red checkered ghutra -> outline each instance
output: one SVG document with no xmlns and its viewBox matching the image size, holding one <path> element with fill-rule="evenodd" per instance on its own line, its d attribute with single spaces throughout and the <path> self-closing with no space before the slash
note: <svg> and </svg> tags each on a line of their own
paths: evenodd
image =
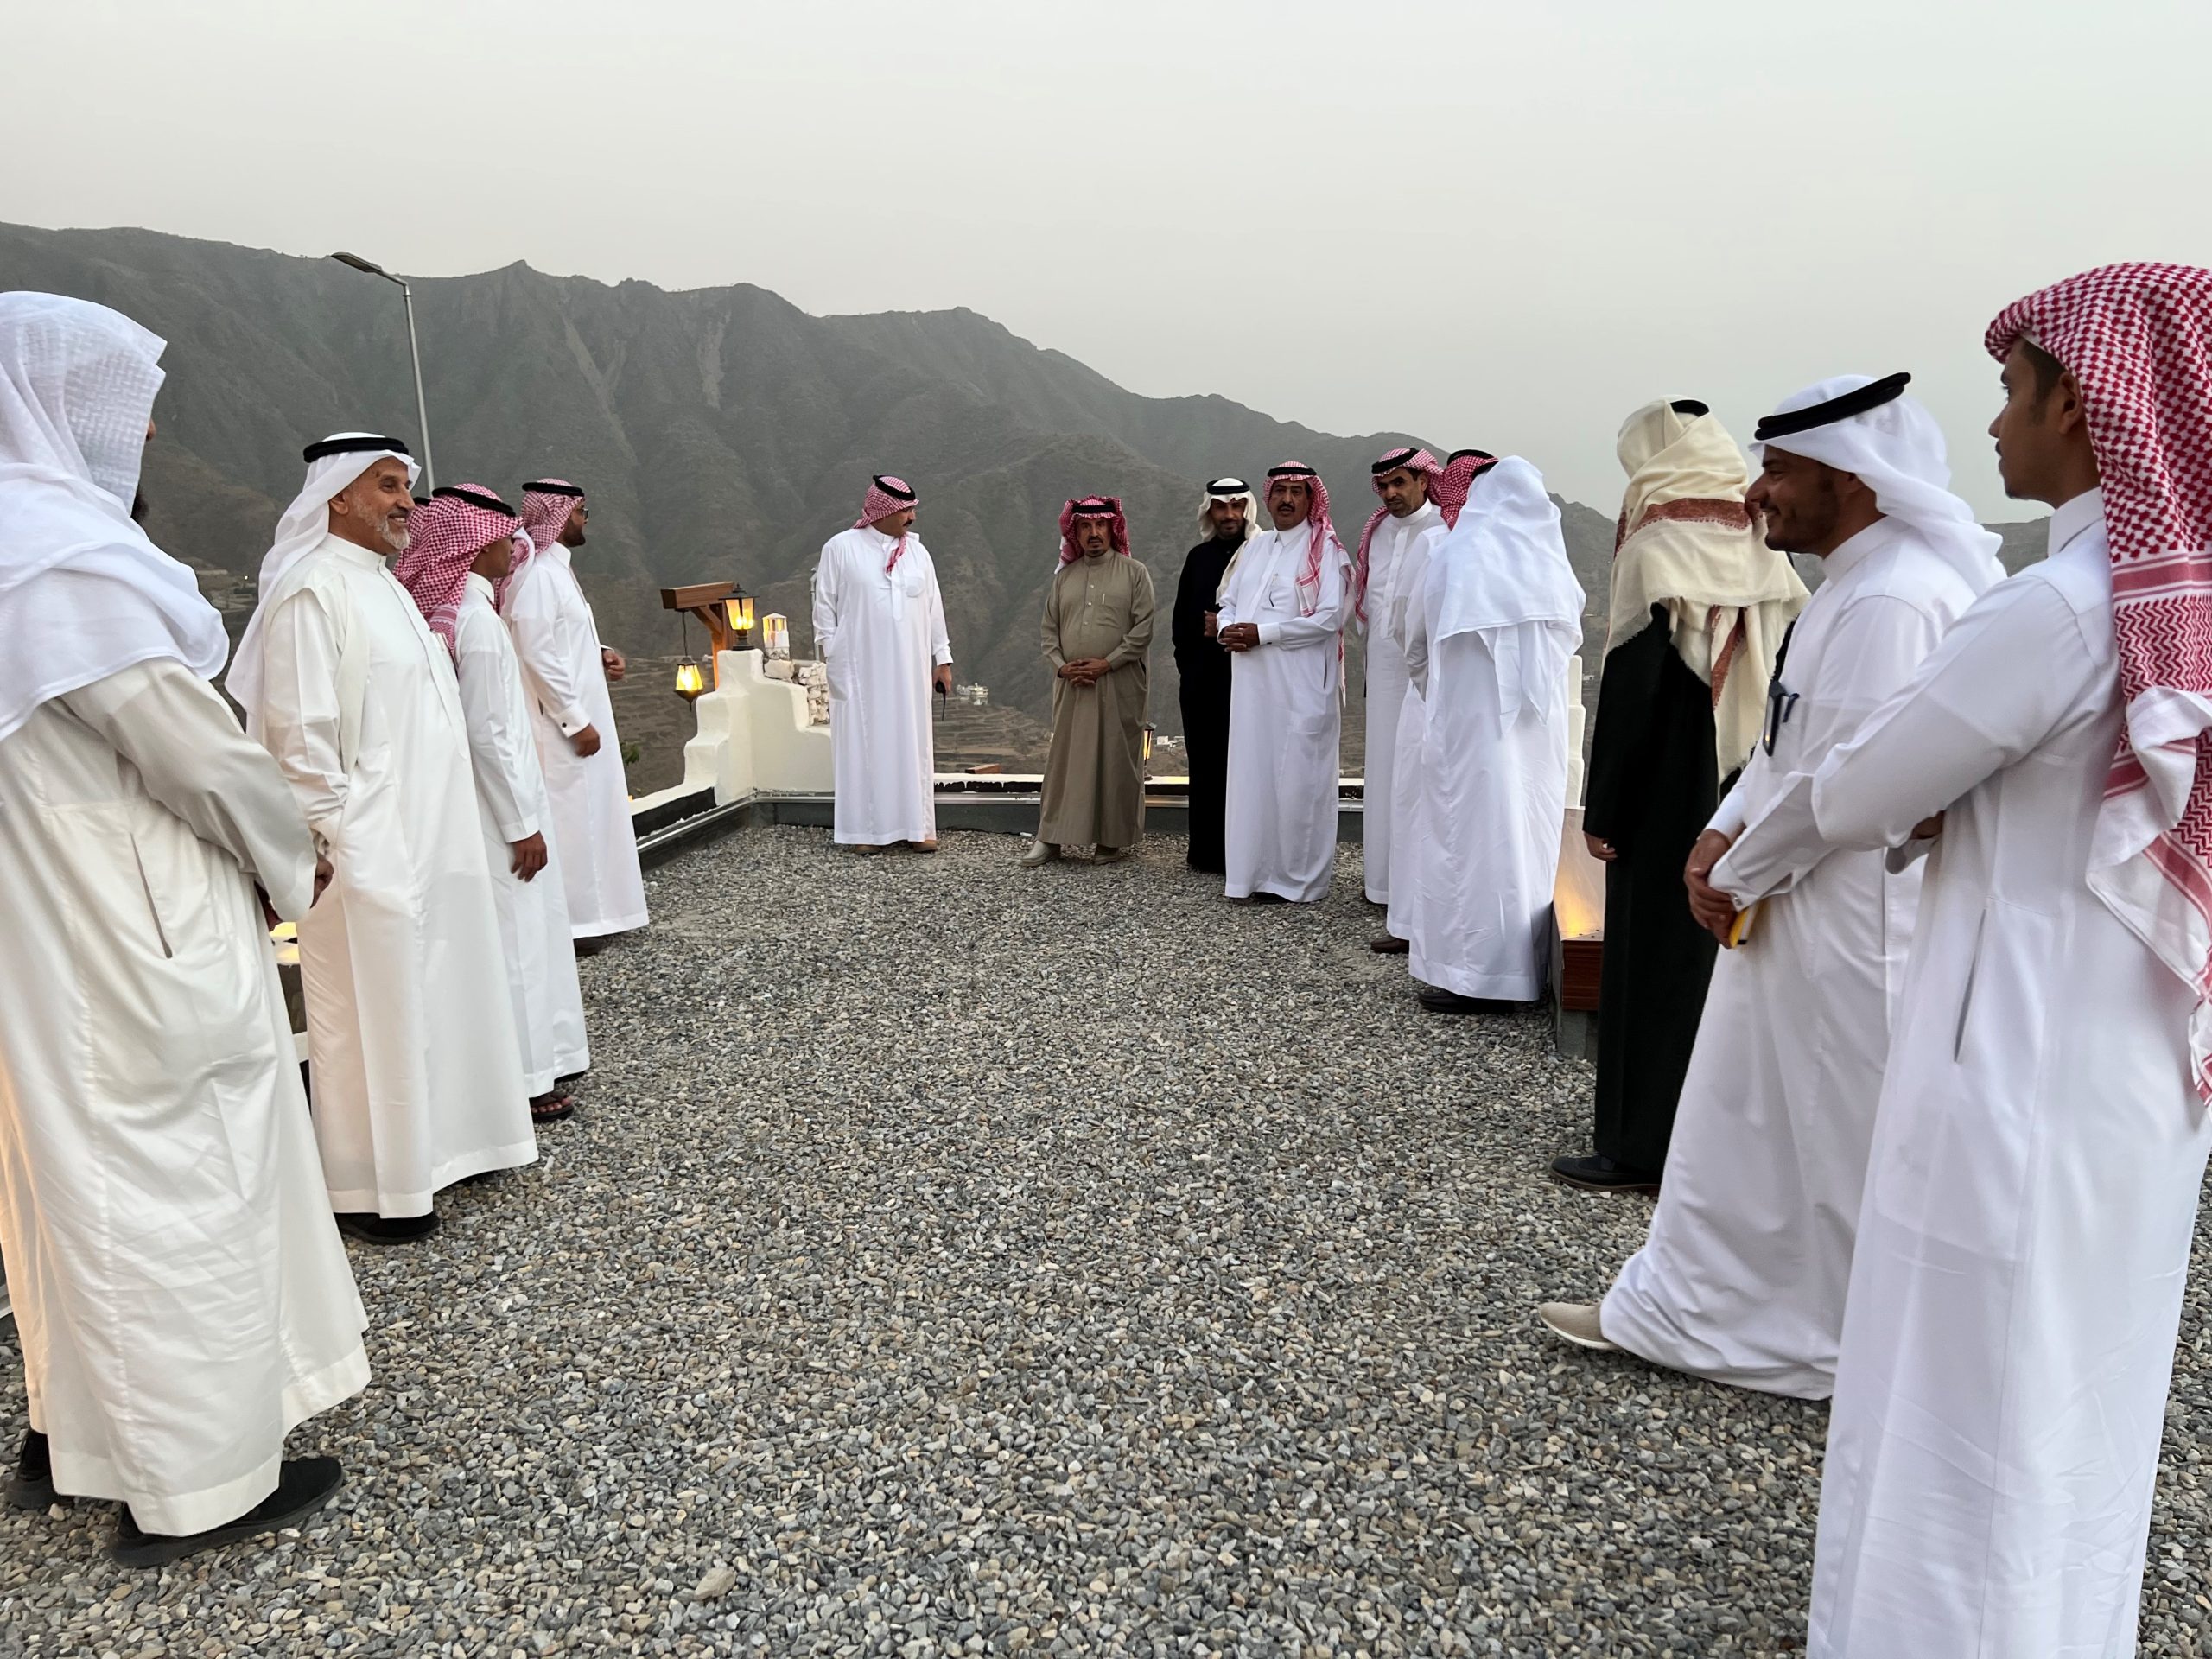
<svg viewBox="0 0 2212 1659">
<path fill-rule="evenodd" d="M 2212 995 L 2212 269 L 2133 262 L 2091 270 L 2015 302 L 1990 324 L 1985 345 L 2001 361 L 2024 334 L 2061 362 L 2080 384 L 2099 470 L 2113 563 L 2113 619 L 2126 727 L 2107 787 L 2092 859 L 2091 884 L 2133 930 L 2204 997 Z M 2098 883 L 2097 871 L 2136 856 L 2146 859 L 2185 904 L 2160 906 L 2119 897 L 2126 882 Z M 2212 1100 L 2212 1013 L 2201 1002 L 2191 1031 L 2199 1092 Z"/>
<path fill-rule="evenodd" d="M 409 518 L 410 546 L 390 564 L 392 575 L 410 592 L 429 626 L 452 654 L 455 652 L 458 612 L 474 562 L 486 546 L 517 531 L 518 518 L 496 494 L 474 483 L 439 489 L 429 502 L 414 510 Z"/>
</svg>

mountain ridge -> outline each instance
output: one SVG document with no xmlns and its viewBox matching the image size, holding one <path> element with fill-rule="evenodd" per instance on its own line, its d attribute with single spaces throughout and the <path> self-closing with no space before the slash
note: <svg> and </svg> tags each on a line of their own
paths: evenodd
<svg viewBox="0 0 2212 1659">
<path fill-rule="evenodd" d="M 1217 394 L 1148 397 L 968 308 L 816 316 L 748 282 L 683 289 L 542 272 L 519 259 L 490 271 L 411 278 L 439 481 L 475 480 L 508 495 L 547 473 L 575 480 L 593 497 L 592 539 L 577 564 L 610 642 L 645 656 L 673 652 L 683 636 L 656 588 L 727 575 L 790 618 L 797 652 L 811 648 L 807 586 L 820 544 L 850 522 L 869 473 L 898 472 L 922 491 L 921 534 L 938 565 L 960 675 L 1033 718 L 1048 716 L 1051 684 L 1038 656 L 1038 618 L 1056 556 L 1058 510 L 1067 495 L 1117 493 L 1165 601 L 1192 543 L 1203 480 L 1299 459 L 1322 472 L 1347 546 L 1374 505 L 1366 469 L 1372 456 L 1413 434 L 1332 435 L 1274 418 Z M 301 445 L 331 431 L 373 428 L 415 437 L 415 398 L 401 310 L 389 285 L 328 261 L 138 229 L 55 230 L 0 223 L 0 285 L 75 294 L 124 310 L 168 340 L 158 440 L 147 452 L 148 527 L 158 543 L 190 563 L 238 628 L 277 514 L 297 488 Z M 1586 588 L 1586 668 L 1594 690 L 1612 530 L 1611 515 L 1560 502 L 1569 553 Z M 1152 659 L 1152 716 L 1165 732 L 1180 729 L 1165 620 Z M 1358 643 L 1353 640 L 1346 763 L 1357 756 Z M 2008 565 L 2028 550 L 2035 525 L 2006 526 Z"/>
</svg>

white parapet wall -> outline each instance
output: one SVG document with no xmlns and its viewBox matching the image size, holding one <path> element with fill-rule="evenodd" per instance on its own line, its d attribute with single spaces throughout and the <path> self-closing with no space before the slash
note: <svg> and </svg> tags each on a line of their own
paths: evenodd
<svg viewBox="0 0 2212 1659">
<path fill-rule="evenodd" d="M 700 696 L 693 704 L 696 731 L 684 747 L 684 779 L 676 787 L 632 800 L 632 813 L 711 787 L 717 805 L 758 793 L 830 793 L 834 781 L 830 727 L 811 721 L 808 687 L 794 680 L 772 677 L 761 651 L 720 652 L 716 688 Z"/>
</svg>

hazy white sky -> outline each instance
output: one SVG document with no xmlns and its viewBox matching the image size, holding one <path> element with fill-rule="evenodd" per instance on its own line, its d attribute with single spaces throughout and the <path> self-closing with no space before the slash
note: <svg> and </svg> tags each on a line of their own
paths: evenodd
<svg viewBox="0 0 2212 1659">
<path fill-rule="evenodd" d="M 1834 372 L 1909 370 L 1950 435 L 1959 487 L 1987 513 L 2005 513 L 1982 435 L 1995 385 L 1978 339 L 1989 315 L 2022 291 L 2086 265 L 2130 257 L 2212 261 L 2212 0 L 1765 0 L 1353 3 L 1351 0 L 921 0 L 763 4 L 691 0 L 402 0 L 368 8 L 273 0 L 12 0 L 0 133 L 0 219 L 48 226 L 132 225 L 309 254 L 349 246 L 407 273 L 448 274 L 505 264 L 683 287 L 752 281 L 816 313 L 969 306 L 1146 394 L 1215 391 L 1334 432 L 1395 428 L 1531 457 L 1567 494 L 1609 509 L 1620 491 L 1611 437 L 1622 415 L 1653 396 L 1703 396 L 1738 434 L 1788 390 Z"/>
</svg>

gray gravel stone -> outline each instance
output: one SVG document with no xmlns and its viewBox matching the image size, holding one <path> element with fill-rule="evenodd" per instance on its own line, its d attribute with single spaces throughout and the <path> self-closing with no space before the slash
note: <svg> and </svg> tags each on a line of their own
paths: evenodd
<svg viewBox="0 0 2212 1659">
<path fill-rule="evenodd" d="M 1571 1192 L 1543 1177 L 1549 1156 L 1586 1145 L 1589 1068 L 1554 1055 L 1541 1017 L 1442 1019 L 1418 1009 L 1399 960 L 1372 956 L 1353 849 L 1320 907 L 1230 906 L 1160 836 L 1128 864 L 1018 869 L 1019 840 L 950 833 L 937 858 L 840 855 L 818 830 L 747 830 L 652 872 L 653 929 L 582 963 L 596 1059 L 577 1119 L 547 1129 L 537 1167 L 443 1195 L 446 1230 L 423 1248 L 353 1255 L 372 1320 L 372 1386 L 295 1437 L 345 1460 L 348 1488 L 303 1532 L 143 1575 L 107 1564 L 105 1506 L 0 1516 L 0 1654 L 602 1655 L 1780 1655 L 1801 1651 L 1825 1412 L 1561 1348 L 1532 1324 L 1538 1300 L 1597 1293 L 1642 1235 L 1649 1203 Z M 2206 1593 L 2212 1343 L 2202 1271 L 2191 1277 L 2146 1587 L 2144 1652 L 2212 1653 Z M 21 1377 L 0 1363 L 0 1423 L 22 1421 Z"/>
</svg>

